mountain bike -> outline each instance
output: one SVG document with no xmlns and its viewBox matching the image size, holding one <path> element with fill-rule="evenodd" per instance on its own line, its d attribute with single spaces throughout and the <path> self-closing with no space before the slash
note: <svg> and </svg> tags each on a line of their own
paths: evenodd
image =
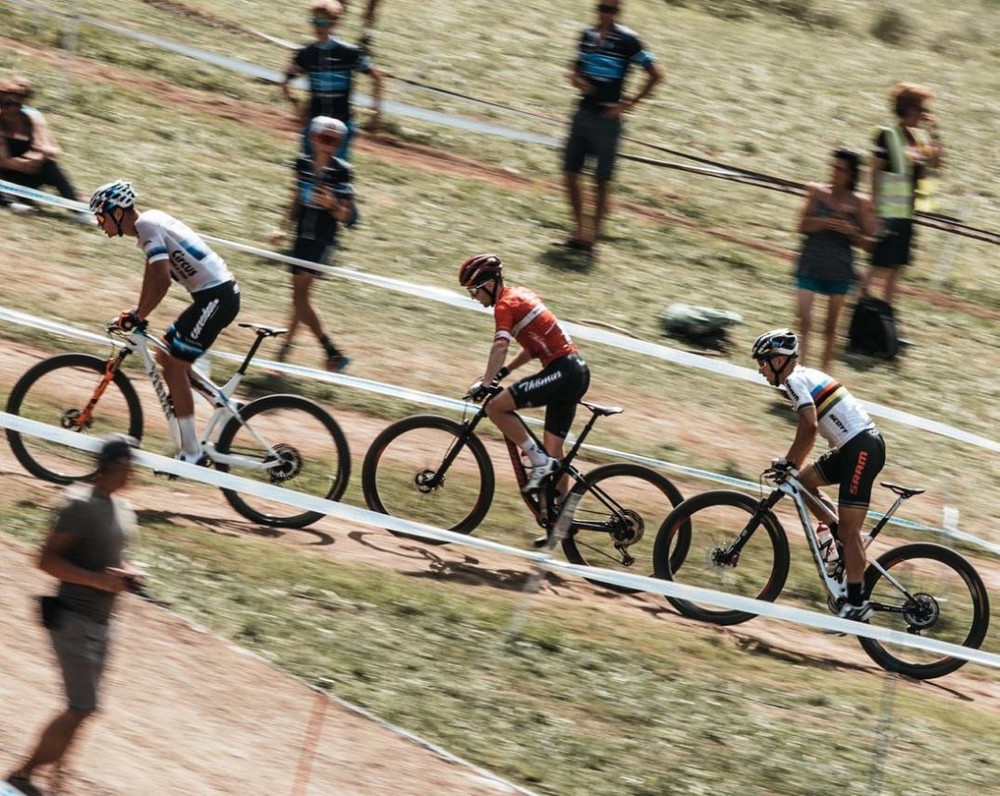
<svg viewBox="0 0 1000 796">
<path fill-rule="evenodd" d="M 393 423 L 377 436 L 366 453 L 362 470 L 362 487 L 367 506 L 374 511 L 438 526 L 461 533 L 472 533 L 485 519 L 495 495 L 495 474 L 488 452 L 475 430 L 486 415 L 485 402 L 478 411 L 459 422 L 438 415 L 415 415 Z M 572 485 L 564 504 L 573 510 L 569 526 L 560 543 L 567 559 L 572 563 L 632 571 L 639 561 L 650 573 L 652 531 L 682 499 L 681 493 L 664 475 L 636 463 L 613 463 L 602 465 L 584 474 L 572 464 L 598 418 L 622 413 L 623 409 L 580 402 L 592 415 L 557 470 L 545 480 L 539 492 L 520 496 L 546 534 L 551 535 L 562 510 L 557 487 L 567 474 Z M 505 437 L 506 446 L 519 488 L 527 483 L 527 469 L 520 448 Z"/>
<path fill-rule="evenodd" d="M 253 330 L 256 336 L 239 368 L 222 388 L 195 367 L 190 370 L 191 387 L 214 408 L 200 439 L 205 456 L 201 463 L 268 484 L 286 486 L 317 497 L 338 500 L 343 494 L 351 472 L 348 442 L 335 420 L 317 403 L 293 394 L 271 394 L 245 404 L 232 398 L 263 340 L 283 334 L 287 330 L 240 322 L 239 326 Z M 144 431 L 143 411 L 137 391 L 121 366 L 130 355 L 137 352 L 166 418 L 175 444 L 180 449 L 180 431 L 167 387 L 150 349 L 167 350 L 165 344 L 139 327 L 125 333 L 114 322 L 106 327 L 109 338 L 120 341 L 120 348 L 106 359 L 86 354 L 74 353 L 57 355 L 37 363 L 18 380 L 8 398 L 7 412 L 88 435 L 126 433 L 140 441 Z M 94 459 L 83 451 L 7 430 L 7 438 L 17 460 L 35 477 L 62 484 L 90 478 L 94 471 Z M 245 518 L 269 526 L 303 528 L 325 515 L 225 488 L 221 490 L 232 507 Z"/>
<path fill-rule="evenodd" d="M 831 612 L 837 612 L 845 600 L 844 557 L 835 536 L 822 542 L 809 517 L 807 500 L 834 529 L 837 514 L 800 484 L 794 471 L 770 468 L 761 475 L 776 484 L 770 495 L 757 500 L 741 492 L 717 490 L 693 496 L 674 509 L 660 527 L 654 547 L 654 568 L 656 577 L 773 602 L 784 588 L 790 563 L 788 539 L 773 507 L 786 495 L 792 498 Z M 870 624 L 974 648 L 981 646 L 989 626 L 989 598 L 981 577 L 966 559 L 947 547 L 931 543 L 913 543 L 901 545 L 869 561 L 864 577 L 863 594 L 875 611 Z M 962 659 L 860 637 L 859 642 L 869 656 L 884 669 L 919 679 L 931 679 L 953 672 L 966 662 Z M 722 625 L 732 625 L 752 619 L 756 614 L 667 597 L 682 615 Z M 926 491 L 882 481 L 882 485 L 897 496 L 887 513 L 862 537 L 866 550 L 905 500 Z"/>
</svg>

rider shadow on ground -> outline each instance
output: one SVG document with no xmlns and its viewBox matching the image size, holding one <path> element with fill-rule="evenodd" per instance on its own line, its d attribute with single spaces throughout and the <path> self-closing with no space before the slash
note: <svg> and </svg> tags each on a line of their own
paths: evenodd
<svg viewBox="0 0 1000 796">
<path fill-rule="evenodd" d="M 168 510 L 143 509 L 136 512 L 140 522 L 155 522 L 166 523 L 176 526 L 193 525 L 217 534 L 231 536 L 255 535 L 264 538 L 281 538 L 286 535 L 287 530 L 272 527 L 255 525 L 244 520 L 223 519 Z M 296 529 L 317 538 L 309 545 L 326 546 L 334 544 L 334 538 L 326 533 L 309 528 L 304 529 Z"/>
<path fill-rule="evenodd" d="M 408 576 L 420 578 L 429 578 L 475 586 L 487 586 L 504 590 L 519 592 L 523 591 L 534 574 L 531 570 L 493 569 L 480 565 L 479 560 L 469 555 L 461 554 L 461 560 L 444 558 L 430 549 L 422 547 L 408 548 L 430 564 L 426 570 L 417 570 L 400 573 Z M 544 579 L 546 583 L 556 586 L 563 584 L 565 580 L 551 573 L 547 573 Z"/>
</svg>

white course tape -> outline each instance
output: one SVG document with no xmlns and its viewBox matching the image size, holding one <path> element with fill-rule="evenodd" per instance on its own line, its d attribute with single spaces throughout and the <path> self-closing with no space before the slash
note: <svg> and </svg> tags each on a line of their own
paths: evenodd
<svg viewBox="0 0 1000 796">
<path fill-rule="evenodd" d="M 436 541 L 442 541 L 528 560 L 547 570 L 652 593 L 705 603 L 731 610 L 745 611 L 769 618 L 845 634 L 865 637 L 1000 668 L 1000 655 L 850 621 L 815 612 L 646 577 L 563 563 L 553 560 L 548 553 L 529 551 L 377 513 L 182 462 L 156 454 L 140 451 L 136 457 L 137 464 L 159 472 L 166 472 L 213 486 L 222 487 L 304 509 L 321 512 L 331 517 L 374 528 L 384 528 Z M 83 450 L 96 451 L 101 445 L 100 438 L 92 438 L 0 411 L 0 427 Z"/>
<path fill-rule="evenodd" d="M 466 311 L 489 313 L 488 309 L 469 301 L 468 297 L 449 290 L 366 273 L 341 266 L 328 266 L 298 259 L 254 246 L 202 234 L 206 241 L 262 258 L 305 267 L 343 279 L 433 301 Z M 756 370 L 590 326 L 564 321 L 562 325 L 573 337 L 598 343 L 674 364 L 697 369 L 767 387 L 766 381 Z M 869 414 L 994 452 L 1000 452 L 1000 442 L 933 420 L 876 403 L 861 401 Z M 74 209 L 87 209 L 82 204 L 70 202 L 8 182 L 0 181 L 0 191 Z"/>
<path fill-rule="evenodd" d="M 457 412 L 467 411 L 469 406 L 467 402 L 377 381 L 319 370 L 312 368 L 262 359 L 258 359 L 259 367 L 287 374 L 378 394 L 414 403 Z M 585 443 L 583 449 L 698 479 L 709 480 L 756 494 L 761 490 L 759 483 L 628 452 Z M 54 321 L 43 319 L 12 309 L 0 307 L 0 320 L 27 326 L 56 334 L 108 344 L 108 338 Z M 890 519 L 890 524 L 909 529 L 934 533 L 972 544 L 1000 556 L 1000 545 L 950 527 L 940 528 L 895 516 Z M 239 363 L 245 358 L 241 355 L 212 350 L 213 357 Z M 522 418 L 528 425 L 541 426 L 542 420 L 527 416 Z M 875 511 L 868 511 L 868 518 L 879 520 L 884 515 Z"/>
</svg>

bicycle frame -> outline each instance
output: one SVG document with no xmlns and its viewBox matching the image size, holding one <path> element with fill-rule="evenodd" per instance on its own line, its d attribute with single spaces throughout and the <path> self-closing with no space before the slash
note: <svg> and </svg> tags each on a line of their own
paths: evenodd
<svg viewBox="0 0 1000 796">
<path fill-rule="evenodd" d="M 233 417 L 249 432 L 264 450 L 273 451 L 273 447 L 241 418 L 239 410 L 243 404 L 231 399 L 265 336 L 258 333 L 242 364 L 224 386 L 219 387 L 193 365 L 189 371 L 191 387 L 208 400 L 215 409 L 200 438 L 202 448 L 213 463 L 253 470 L 268 470 L 280 464 L 280 456 L 262 461 L 236 454 L 223 454 L 216 450 L 215 441 L 225 424 Z M 150 349 L 150 345 L 169 355 L 166 345 L 139 327 L 126 336 L 121 335 L 122 349 L 108 360 L 105 372 L 92 397 L 80 415 L 79 425 L 85 424 L 103 393 L 129 355 L 138 352 L 145 372 L 151 383 L 168 424 L 173 441 L 178 448 L 181 444 L 180 429 L 166 383 Z"/>
<path fill-rule="evenodd" d="M 763 515 L 769 511 L 786 495 L 792 498 L 817 571 L 830 597 L 835 599 L 845 596 L 845 587 L 840 578 L 843 561 L 841 554 L 841 563 L 832 574 L 827 571 L 821 546 L 809 514 L 809 505 L 815 507 L 820 515 L 829 523 L 838 523 L 838 517 L 835 511 L 802 485 L 795 473 L 767 470 L 765 476 L 776 480 L 776 486 L 769 497 L 763 499 L 754 517 L 742 532 L 734 547 L 737 554 L 759 525 Z M 882 530 L 902 503 L 907 497 L 900 494 L 886 513 L 868 533 L 862 536 L 862 544 L 866 550 Z M 882 575 L 906 596 L 912 598 L 909 591 L 873 559 L 869 564 L 880 571 Z"/>
</svg>

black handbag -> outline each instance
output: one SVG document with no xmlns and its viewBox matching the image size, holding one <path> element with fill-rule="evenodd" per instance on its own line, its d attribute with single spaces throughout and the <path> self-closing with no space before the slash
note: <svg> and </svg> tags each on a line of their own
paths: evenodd
<svg viewBox="0 0 1000 796">
<path fill-rule="evenodd" d="M 856 352 L 885 359 L 893 359 L 899 352 L 899 341 L 896 329 L 896 319 L 893 307 L 883 300 L 868 296 L 861 296 L 857 301 L 851 321 L 848 334 L 848 348 Z"/>
<path fill-rule="evenodd" d="M 59 597 L 55 596 L 40 596 L 39 602 L 41 622 L 43 627 L 50 630 L 59 628 L 62 613 L 64 609 L 63 604 Z"/>
</svg>

